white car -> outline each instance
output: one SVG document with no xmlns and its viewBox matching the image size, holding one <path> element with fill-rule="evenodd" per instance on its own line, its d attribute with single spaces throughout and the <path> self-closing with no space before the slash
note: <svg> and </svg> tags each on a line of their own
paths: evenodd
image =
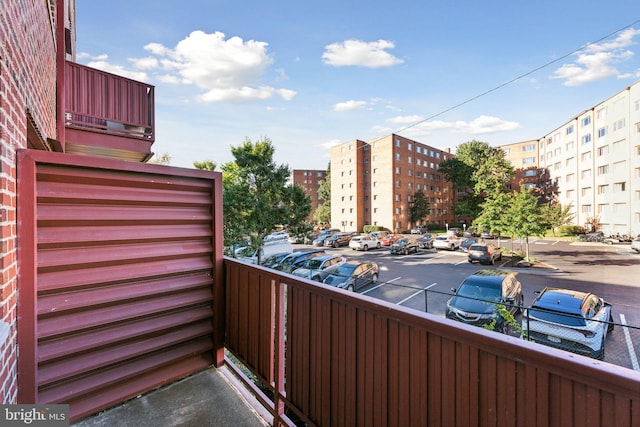
<svg viewBox="0 0 640 427">
<path fill-rule="evenodd" d="M 640 237 L 638 237 L 634 239 L 631 244 L 631 249 L 636 251 L 636 252 L 640 253 Z"/>
<path fill-rule="evenodd" d="M 453 251 L 458 250 L 463 240 L 454 235 L 438 235 L 433 241 L 433 248 L 437 249 L 441 249 Z"/>
<path fill-rule="evenodd" d="M 362 235 L 358 236 L 354 236 L 349 243 L 349 247 L 353 250 L 360 250 L 367 251 L 374 248 L 379 249 L 382 245 L 380 241 L 376 238 L 369 235 Z"/>
<path fill-rule="evenodd" d="M 346 261 L 344 257 L 336 255 L 323 255 L 308 259 L 298 268 L 293 271 L 292 274 L 297 276 L 311 279 L 317 281 L 322 281 L 330 274 Z"/>
<path fill-rule="evenodd" d="M 529 309 L 527 309 L 522 321 L 522 334 L 523 338 L 549 346 L 603 360 L 605 349 L 605 341 L 607 334 L 613 330 L 614 326 L 611 305 L 594 294 L 564 289 L 547 287 L 537 295 Z"/>
</svg>

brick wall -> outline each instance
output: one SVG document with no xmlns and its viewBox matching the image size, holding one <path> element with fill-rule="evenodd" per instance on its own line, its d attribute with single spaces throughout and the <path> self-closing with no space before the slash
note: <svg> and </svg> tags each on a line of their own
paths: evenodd
<svg viewBox="0 0 640 427">
<path fill-rule="evenodd" d="M 28 113 L 33 119 L 36 129 L 42 139 L 56 138 L 55 125 L 56 92 L 55 51 L 54 32 L 48 2 L 42 1 L 27 1 L 23 2 L 0 0 L 2 4 L 0 15 L 0 207 L 0 274 L 2 278 L 0 285 L 0 397 L 3 403 L 15 403 L 17 394 L 17 364 L 18 350 L 16 342 L 17 327 L 16 300 L 21 284 L 17 282 L 18 262 L 17 258 L 16 187 L 16 150 L 28 147 L 27 137 Z"/>
</svg>

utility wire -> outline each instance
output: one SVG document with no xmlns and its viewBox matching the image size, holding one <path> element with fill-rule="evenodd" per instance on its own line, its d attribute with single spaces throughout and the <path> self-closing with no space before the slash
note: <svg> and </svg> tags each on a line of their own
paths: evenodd
<svg viewBox="0 0 640 427">
<path fill-rule="evenodd" d="M 622 31 L 631 27 L 636 24 L 640 23 L 640 19 L 639 19 L 631 23 L 600 38 L 591 42 L 560 57 L 546 63 L 499 85 L 495 87 L 477 95 L 430 116 L 398 130 L 392 133 L 399 133 L 416 126 L 422 123 L 433 119 L 444 114 L 498 90 L 519 80 L 577 53 L 614 35 Z M 374 140 L 385 138 L 381 137 Z"/>
</svg>

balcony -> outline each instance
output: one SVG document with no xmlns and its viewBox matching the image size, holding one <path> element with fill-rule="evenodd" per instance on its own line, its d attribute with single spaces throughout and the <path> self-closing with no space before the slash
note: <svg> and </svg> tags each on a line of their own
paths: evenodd
<svg viewBox="0 0 640 427">
<path fill-rule="evenodd" d="M 155 139 L 154 104 L 154 86 L 67 61 L 65 65 L 65 139 L 65 153 L 78 154 L 134 161 L 145 161 L 152 156 L 151 147 Z"/>
<path fill-rule="evenodd" d="M 246 389 L 251 390 L 257 409 L 270 425 L 397 426 L 475 425 L 480 426 L 557 425 L 568 426 L 601 425 L 631 426 L 640 423 L 640 373 L 521 340 L 401 307 L 368 297 L 331 288 L 270 270 L 224 258 L 226 371 L 233 370 Z M 249 412 L 225 404 L 220 393 L 237 396 L 226 384 L 210 391 L 185 386 L 181 390 L 188 395 L 176 397 L 175 393 L 152 392 L 143 402 L 132 402 L 79 423 L 84 427 L 116 423 L 121 415 L 130 423 L 160 417 L 165 425 L 177 425 L 192 420 L 201 420 L 210 411 L 240 411 L 226 420 L 219 419 L 211 425 L 233 425 Z M 196 400 L 207 394 L 210 403 L 190 412 L 191 392 Z M 245 367 L 241 370 L 236 367 L 238 359 Z"/>
</svg>

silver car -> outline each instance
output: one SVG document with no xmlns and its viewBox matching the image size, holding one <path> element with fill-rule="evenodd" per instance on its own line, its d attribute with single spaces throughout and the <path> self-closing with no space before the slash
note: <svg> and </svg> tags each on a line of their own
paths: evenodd
<svg viewBox="0 0 640 427">
<path fill-rule="evenodd" d="M 322 281 L 330 274 L 346 261 L 344 257 L 336 255 L 323 255 L 312 258 L 305 261 L 302 266 L 294 270 L 292 274 L 297 276 L 311 279 L 317 281 Z"/>
</svg>

